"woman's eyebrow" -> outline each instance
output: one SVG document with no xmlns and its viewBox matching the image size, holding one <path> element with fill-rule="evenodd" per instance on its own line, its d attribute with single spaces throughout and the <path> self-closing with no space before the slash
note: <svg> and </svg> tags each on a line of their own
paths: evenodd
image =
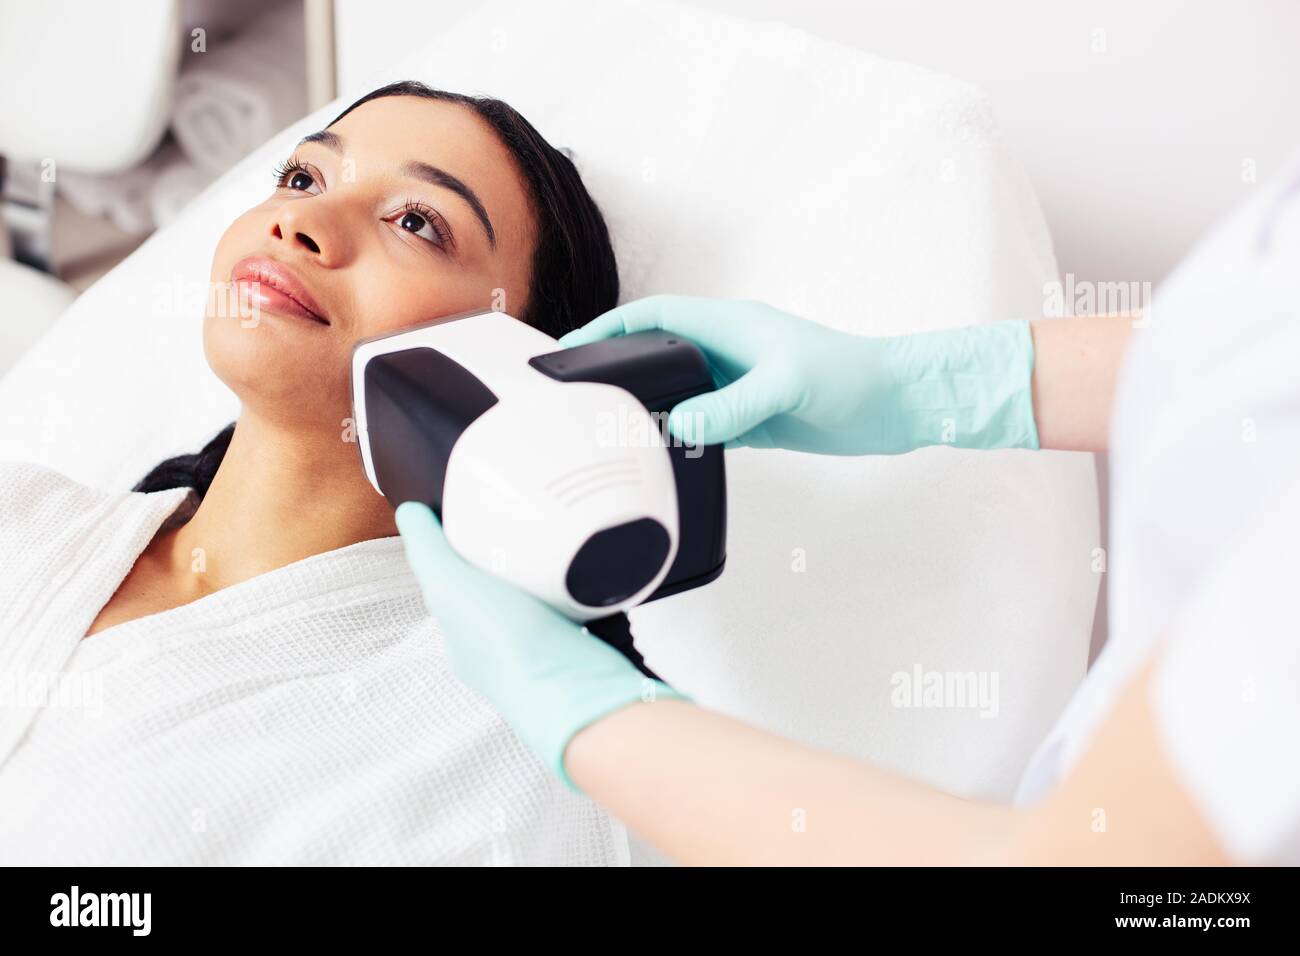
<svg viewBox="0 0 1300 956">
<path fill-rule="evenodd" d="M 401 168 L 405 175 L 449 189 L 459 195 L 470 207 L 484 228 L 490 247 L 495 251 L 496 247 L 495 232 L 484 206 L 473 190 L 458 178 L 437 167 L 418 161 L 411 161 Z"/>
<path fill-rule="evenodd" d="M 473 189 L 453 175 L 437 167 L 418 161 L 410 161 L 400 170 L 406 175 L 453 191 L 464 200 L 481 223 L 491 248 L 495 251 L 496 247 L 495 230 L 483 204 Z M 304 137 L 298 144 L 317 143 L 339 153 L 344 153 L 343 138 L 328 130 L 322 130 Z"/>
<path fill-rule="evenodd" d="M 341 137 L 334 133 L 327 130 L 322 130 L 305 136 L 300 142 L 299 146 L 308 143 L 318 143 L 336 152 L 343 153 L 343 142 Z"/>
</svg>

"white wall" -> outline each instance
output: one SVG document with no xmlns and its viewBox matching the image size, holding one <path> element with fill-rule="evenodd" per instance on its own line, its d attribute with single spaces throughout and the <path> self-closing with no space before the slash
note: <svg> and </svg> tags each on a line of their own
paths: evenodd
<svg viewBox="0 0 1300 956">
<path fill-rule="evenodd" d="M 742 16 L 780 20 L 881 56 L 906 60 L 969 80 L 989 92 L 1005 130 L 1030 172 L 1054 235 L 1061 269 L 1085 279 L 1158 281 L 1202 231 L 1253 188 L 1242 176 L 1243 165 L 1251 161 L 1261 181 L 1276 170 L 1300 137 L 1294 100 L 1300 81 L 1300 5 L 1291 0 L 1142 0 L 981 0 L 694 0 L 695 5 Z M 360 90 L 368 73 L 391 61 L 470 7 L 468 0 L 337 0 L 341 92 Z M 592 37 L 592 43 L 635 43 L 634 36 Z"/>
</svg>

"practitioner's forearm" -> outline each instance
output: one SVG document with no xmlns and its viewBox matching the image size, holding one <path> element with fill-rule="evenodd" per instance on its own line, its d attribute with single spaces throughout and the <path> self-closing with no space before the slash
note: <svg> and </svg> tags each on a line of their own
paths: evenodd
<svg viewBox="0 0 1300 956">
<path fill-rule="evenodd" d="M 1222 865 L 1231 862 L 1168 760 L 1150 702 L 1152 660 L 1123 689 L 1076 764 L 1047 796 L 1031 806 L 1017 808 L 961 799 L 849 758 L 807 748 L 682 701 L 632 704 L 610 713 L 577 734 L 567 747 L 565 764 L 572 781 L 677 862 L 699 864 L 907 864 Z M 1108 824 L 1097 829 L 1099 808 Z"/>
<path fill-rule="evenodd" d="M 566 750 L 566 768 L 572 780 L 670 858 L 685 864 L 931 864 L 977 862 L 995 857 L 1007 841 L 1015 812 L 1002 806 L 962 800 L 847 757 L 808 748 L 680 700 L 626 706 L 578 733 Z"/>
<path fill-rule="evenodd" d="M 1133 328 L 1135 316 L 1121 315 L 1038 320 L 1030 323 L 1034 347 L 1033 404 L 1040 448 L 1105 452 L 1109 443 L 1109 425 L 1118 371 Z"/>
</svg>

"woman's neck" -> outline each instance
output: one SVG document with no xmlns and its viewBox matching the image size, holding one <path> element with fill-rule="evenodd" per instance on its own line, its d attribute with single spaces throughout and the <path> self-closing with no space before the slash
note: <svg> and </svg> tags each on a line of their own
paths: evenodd
<svg viewBox="0 0 1300 956">
<path fill-rule="evenodd" d="M 209 593 L 302 559 L 365 540 L 398 534 L 390 505 L 367 483 L 355 446 L 334 435 L 312 435 L 281 429 L 245 411 L 240 417 L 223 460 L 205 496 L 189 521 L 154 543 L 165 550 L 161 557 L 178 572 L 204 571 L 194 576 L 195 593 Z"/>
</svg>

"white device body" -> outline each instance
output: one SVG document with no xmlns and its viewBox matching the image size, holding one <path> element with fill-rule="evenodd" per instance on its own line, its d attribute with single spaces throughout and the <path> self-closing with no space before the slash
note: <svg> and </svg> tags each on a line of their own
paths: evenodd
<svg viewBox="0 0 1300 956">
<path fill-rule="evenodd" d="M 559 381 L 528 365 L 529 358 L 558 351 L 555 339 L 503 313 L 488 312 L 426 325 L 357 345 L 352 370 L 356 427 L 367 478 L 382 493 L 372 458 L 363 387 L 366 364 L 376 356 L 418 347 L 435 349 L 465 368 L 496 394 L 498 401 L 468 426 L 449 452 L 443 488 L 441 518 L 449 544 L 469 563 L 509 581 L 578 622 L 606 616 L 639 604 L 662 583 L 676 556 L 679 538 L 677 493 L 671 460 L 652 416 L 634 395 L 614 385 Z M 658 522 L 667 531 L 670 547 L 658 573 L 640 589 L 615 603 L 598 606 L 579 602 L 566 584 L 570 563 L 594 533 L 645 518 Z"/>
</svg>

